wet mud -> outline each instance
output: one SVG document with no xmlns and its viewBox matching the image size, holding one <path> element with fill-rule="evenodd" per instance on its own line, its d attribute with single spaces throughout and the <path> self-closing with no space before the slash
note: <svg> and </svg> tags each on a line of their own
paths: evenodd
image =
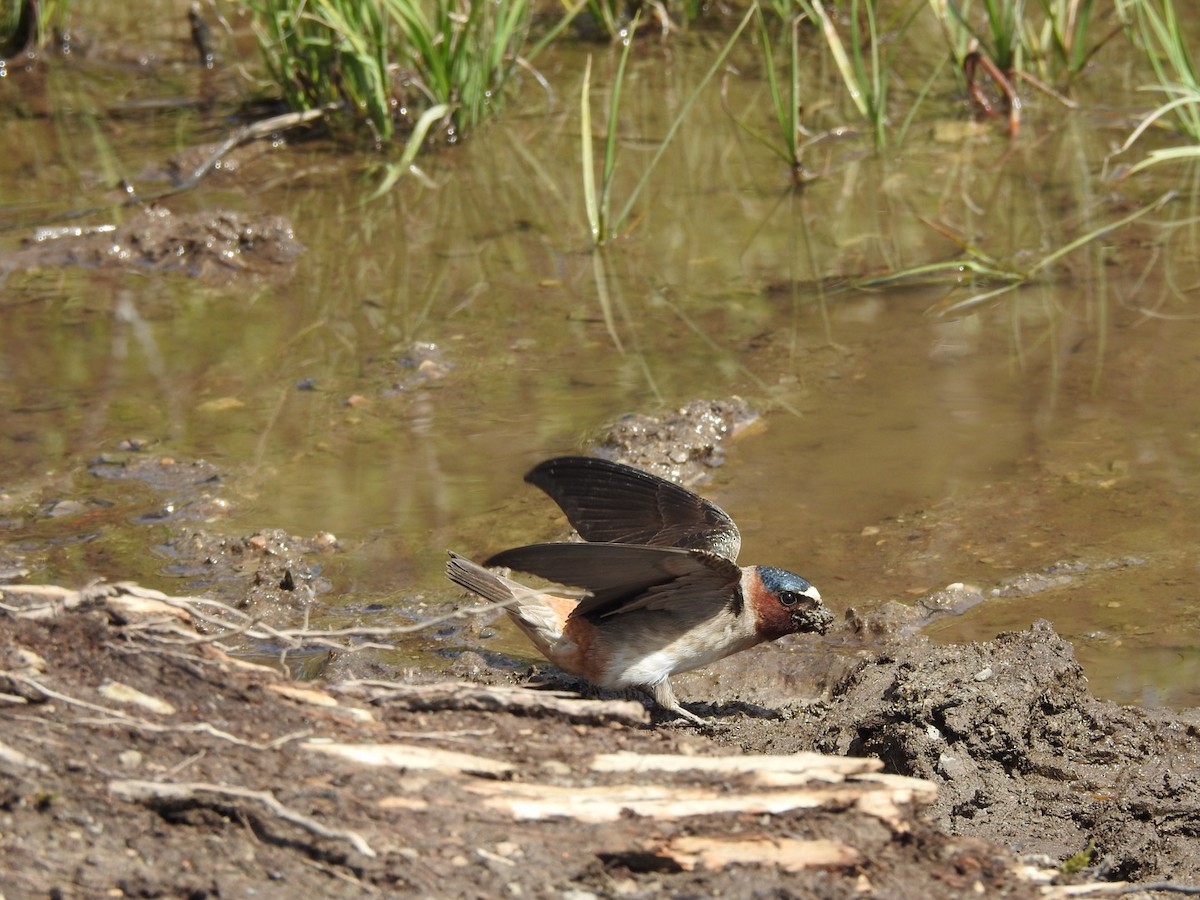
<svg viewBox="0 0 1200 900">
<path fill-rule="evenodd" d="M 1198 868 L 1197 721 L 1096 701 L 1066 643 L 1045 624 L 983 644 L 939 649 L 918 637 L 839 663 L 782 643 L 735 656 L 707 673 L 678 679 L 684 702 L 715 721 L 706 731 L 658 722 L 638 702 L 511 690 L 512 669 L 476 669 L 477 684 L 346 678 L 299 682 L 226 654 L 176 605 L 118 587 L 46 594 L 4 587 L 0 641 L 0 842 L 5 860 L 30 860 L 0 873 L 4 896 L 180 895 L 210 897 L 267 892 L 351 897 L 403 891 L 433 896 L 660 896 L 664 893 L 914 897 L 1041 896 L 1039 884 L 1123 880 L 1187 884 Z M 871 761 L 857 777 L 818 775 L 794 783 L 756 775 L 704 775 L 695 759 L 734 753 L 750 773 L 812 750 Z M 888 793 L 863 801 L 856 792 L 877 786 L 872 769 L 923 779 L 882 784 Z M 603 774 L 614 754 L 646 775 Z"/>
<path fill-rule="evenodd" d="M 947 836 L 915 814 L 931 791 L 917 782 L 880 780 L 874 763 L 821 763 L 823 775 L 765 780 L 739 760 L 740 775 L 704 775 L 703 759 L 730 750 L 696 730 L 650 727 L 639 704 L 550 699 L 514 704 L 512 691 L 441 685 L 439 703 L 404 701 L 425 693 L 401 682 L 295 684 L 274 671 L 231 658 L 192 629 L 185 613 L 160 601 L 112 590 L 58 598 L 49 611 L 19 590 L 4 592 L 5 627 L 0 635 L 0 714 L 6 725 L 0 747 L 0 847 L 9 862 L 0 876 L 4 896 L 236 896 L 254 893 L 350 897 L 402 892 L 433 896 L 640 896 L 701 892 L 707 895 L 818 894 L 825 896 L 1036 896 L 1035 889 L 1008 850 L 973 838 Z M 640 815 L 620 812 L 640 803 Z"/>
<path fill-rule="evenodd" d="M 603 431 L 593 450 L 598 454 L 687 485 L 701 484 L 706 478 L 708 470 L 723 465 L 726 449 L 725 440 L 746 433 L 759 421 L 759 414 L 743 399 L 734 397 L 714 400 L 697 400 L 675 410 L 661 414 L 634 413 L 623 417 Z"/>
<path fill-rule="evenodd" d="M 295 261 L 304 248 L 295 238 L 291 223 L 277 215 L 258 216 L 226 210 L 195 213 L 175 213 L 163 206 L 149 206 L 136 211 L 123 222 L 84 226 L 46 226 L 25 239 L 20 247 L 0 255 L 0 272 L 60 266 L 79 266 L 96 269 L 144 269 L 167 272 L 178 272 L 213 284 L 227 284 L 236 279 L 258 278 L 284 282 L 293 274 Z"/>
<path fill-rule="evenodd" d="M 992 641 L 940 648 L 917 636 L 891 639 L 884 650 L 864 651 L 860 661 L 844 660 L 814 702 L 790 710 L 785 721 L 749 721 L 735 726 L 736 745 L 774 753 L 813 749 L 828 753 L 873 756 L 885 761 L 888 771 L 930 779 L 939 785 L 938 799 L 928 809 L 932 822 L 950 834 L 970 835 L 1000 844 L 1018 854 L 1050 860 L 1056 865 L 1082 852 L 1096 878 L 1133 881 L 1192 880 L 1200 869 L 1200 842 L 1196 837 L 1200 800 L 1193 774 L 1200 763 L 1200 718 L 1195 711 L 1183 714 L 1121 706 L 1094 698 L 1071 646 L 1042 621 L 1028 630 L 1003 634 Z M 800 666 L 787 651 L 772 647 L 756 665 L 777 670 L 767 683 L 790 677 L 798 684 L 810 683 L 817 662 L 810 654 Z M 751 698 L 769 704 L 769 695 Z"/>
</svg>

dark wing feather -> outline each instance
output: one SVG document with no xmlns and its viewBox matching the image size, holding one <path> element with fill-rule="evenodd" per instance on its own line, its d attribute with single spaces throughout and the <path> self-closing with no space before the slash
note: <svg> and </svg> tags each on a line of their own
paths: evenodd
<svg viewBox="0 0 1200 900">
<path fill-rule="evenodd" d="M 525 480 L 546 492 L 563 510 L 571 524 L 585 541 L 705 550 L 735 562 L 740 548 L 740 534 L 733 520 L 716 504 L 674 483 L 629 466 L 594 457 L 559 457 L 542 462 L 527 473 Z"/>
<path fill-rule="evenodd" d="M 740 604 L 738 586 L 742 570 L 726 558 L 706 551 L 616 543 L 591 543 L 565 542 L 529 545 L 500 552 L 486 561 L 487 566 L 503 566 L 533 574 L 554 582 L 586 589 L 589 593 L 572 612 L 573 616 L 606 615 L 643 608 L 667 608 L 679 598 L 718 596 Z"/>
</svg>

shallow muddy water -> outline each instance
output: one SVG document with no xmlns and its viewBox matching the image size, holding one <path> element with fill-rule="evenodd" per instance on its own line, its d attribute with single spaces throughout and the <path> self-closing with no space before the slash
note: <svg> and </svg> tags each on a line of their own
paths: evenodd
<svg viewBox="0 0 1200 900">
<path fill-rule="evenodd" d="M 447 547 L 476 556 L 563 533 L 551 504 L 520 479 L 539 458 L 588 448 L 607 423 L 626 413 L 666 411 L 696 398 L 741 395 L 764 414 L 704 487 L 741 525 L 744 560 L 792 567 L 813 580 L 836 611 L 909 602 L 956 581 L 981 587 L 988 600 L 928 627 L 939 641 L 974 641 L 1045 618 L 1075 644 L 1097 694 L 1125 702 L 1200 705 L 1200 592 L 1196 591 L 1200 428 L 1200 333 L 1191 294 L 1197 281 L 1196 189 L 1185 169 L 1161 167 L 1115 183 L 1100 178 L 1106 159 L 1146 108 L 1136 61 L 1107 48 L 1077 90 L 1078 112 L 1033 94 L 1019 138 L 1011 144 L 997 124 L 948 140 L 942 124 L 970 118 L 949 75 L 922 108 L 903 146 L 876 157 L 865 135 L 832 136 L 809 151 L 815 181 L 793 193 L 784 166 L 733 125 L 713 85 L 697 104 L 633 213 L 628 235 L 600 253 L 590 251 L 580 182 L 578 94 L 584 53 L 595 55 L 594 84 L 607 85 L 617 58 L 609 47 L 566 45 L 539 61 L 555 95 L 527 83 L 502 117 L 457 147 L 420 159 L 429 184 L 410 176 L 378 201 L 379 161 L 318 142 L 292 143 L 166 202 L 175 213 L 223 209 L 289 218 L 305 251 L 286 280 L 249 275 L 221 285 L 143 266 L 15 266 L 22 240 L 64 211 L 106 205 L 82 224 L 122 222 L 130 211 L 111 208 L 121 177 L 148 195 L 165 188 L 168 157 L 227 134 L 231 102 L 204 109 L 174 103 L 207 88 L 186 46 L 186 26 L 165 14 L 145 40 L 155 61 L 88 59 L 2 79 L 0 423 L 4 542 L 35 582 L 131 579 L 174 593 L 204 590 L 203 579 L 181 576 L 163 546 L 184 530 L 333 532 L 342 549 L 326 560 L 315 619 L 392 622 L 419 601 L 432 608 L 459 597 L 440 576 Z M 702 35 L 641 43 L 630 66 L 615 202 L 622 204 L 717 45 Z M 956 257 L 949 232 L 1022 266 L 1177 189 L 1178 199 L 1051 265 L 1034 284 L 954 316 L 929 313 L 986 289 L 966 283 L 851 290 L 845 280 Z M 87 475 L 85 465 L 135 438 L 153 455 L 212 463 L 216 503 L 144 517 L 183 487 Z M 748 46 L 725 83 L 729 107 L 761 127 L 768 115 L 760 71 Z M 1073 577 L 989 592 L 1060 561 L 1083 563 Z M 444 645 L 415 639 L 394 660 L 436 660 Z M 838 96 L 831 72 L 813 70 L 813 100 Z M 504 628 L 489 646 L 525 652 Z M 233 97 L 234 74 L 218 71 L 219 96 Z M 914 97 L 897 90 L 898 117 Z"/>
</svg>

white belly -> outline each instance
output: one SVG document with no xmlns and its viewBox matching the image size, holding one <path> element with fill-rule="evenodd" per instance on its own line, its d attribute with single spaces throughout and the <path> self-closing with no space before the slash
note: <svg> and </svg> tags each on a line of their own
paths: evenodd
<svg viewBox="0 0 1200 900">
<path fill-rule="evenodd" d="M 645 646 L 629 645 L 614 654 L 605 672 L 604 687 L 623 687 L 654 684 L 674 674 L 702 667 L 760 642 L 756 634 L 748 634 L 736 626 L 724 629 L 698 629 L 666 646 L 655 650 Z"/>
</svg>

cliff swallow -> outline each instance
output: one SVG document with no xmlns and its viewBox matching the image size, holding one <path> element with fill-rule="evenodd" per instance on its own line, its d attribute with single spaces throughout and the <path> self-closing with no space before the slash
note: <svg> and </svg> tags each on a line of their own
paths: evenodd
<svg viewBox="0 0 1200 900">
<path fill-rule="evenodd" d="M 524 479 L 547 493 L 561 508 L 584 542 L 542 543 L 508 550 L 490 557 L 484 565 L 511 568 L 586 591 L 580 601 L 556 597 L 503 577 L 451 551 L 446 573 L 453 582 L 489 600 L 506 605 L 508 616 L 546 658 L 567 672 L 605 688 L 640 687 L 661 707 L 699 725 L 705 721 L 679 705 L 668 679 L 671 675 L 706 665 L 741 650 L 797 632 L 825 633 L 833 618 L 814 586 L 796 573 L 768 566 L 737 566 L 741 535 L 732 519 L 715 504 L 671 482 L 631 467 L 595 457 L 559 457 L 540 463 Z"/>
</svg>

